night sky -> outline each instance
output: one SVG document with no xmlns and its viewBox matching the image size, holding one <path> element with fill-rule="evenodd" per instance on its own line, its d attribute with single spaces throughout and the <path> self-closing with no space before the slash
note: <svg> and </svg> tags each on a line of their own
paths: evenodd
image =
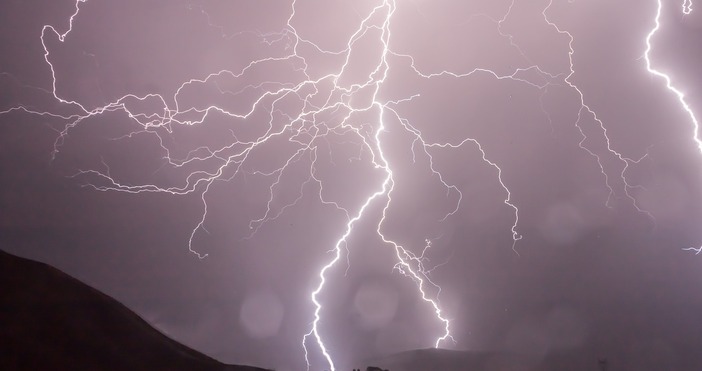
<svg viewBox="0 0 702 371">
<path fill-rule="evenodd" d="M 438 341 L 445 349 L 514 352 L 538 358 L 563 349 L 588 349 L 633 371 L 643 364 L 678 370 L 694 367 L 702 338 L 702 256 L 685 249 L 702 245 L 702 154 L 695 139 L 695 121 L 664 79 L 647 71 L 646 39 L 656 25 L 659 1 L 389 0 L 244 0 L 40 1 L 4 0 L 0 10 L 0 249 L 52 265 L 118 299 L 166 334 L 221 361 L 287 370 L 305 370 L 304 334 L 312 370 L 330 368 L 315 338 L 313 290 L 322 307 L 316 329 L 337 369 L 356 367 L 359 360 L 436 345 L 448 320 L 451 338 Z M 653 68 L 668 75 L 693 112 L 702 114 L 702 10 L 683 0 L 664 2 L 648 56 Z"/>
</svg>

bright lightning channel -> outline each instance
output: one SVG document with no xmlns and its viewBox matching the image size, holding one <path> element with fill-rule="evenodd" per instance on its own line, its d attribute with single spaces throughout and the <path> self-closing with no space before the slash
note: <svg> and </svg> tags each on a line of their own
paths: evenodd
<svg viewBox="0 0 702 371">
<path fill-rule="evenodd" d="M 385 1 L 373 10 L 361 23 L 347 45 L 347 50 L 351 52 L 353 41 L 373 26 L 365 26 L 377 12 L 384 12 L 380 38 L 383 49 L 377 65 L 362 88 L 373 85 L 373 92 L 370 106 L 360 110 L 368 110 L 374 107 L 378 110 L 378 126 L 374 136 L 373 165 L 387 173 L 380 189 L 367 198 L 356 216 L 347 223 L 346 230 L 337 242 L 333 250 L 334 256 L 319 272 L 319 285 L 311 294 L 311 299 L 315 306 L 314 318 L 311 331 L 303 337 L 303 347 L 308 370 L 310 366 L 306 341 L 308 337 L 313 336 L 331 370 L 335 371 L 335 365 L 324 343 L 319 331 L 319 325 L 321 318 L 322 303 L 318 300 L 318 296 L 322 291 L 326 283 L 326 272 L 334 266 L 341 257 L 341 251 L 351 233 L 353 224 L 361 218 L 364 212 L 375 199 L 385 195 L 386 201 L 376 231 L 381 237 L 384 243 L 393 245 L 398 261 L 395 267 L 398 271 L 414 280 L 421 294 L 421 298 L 432 306 L 437 317 L 443 324 L 445 333 L 435 340 L 435 346 L 439 347 L 440 343 L 447 339 L 453 339 L 450 334 L 450 322 L 443 315 L 438 303 L 438 293 L 435 298 L 430 298 L 425 290 L 427 282 L 431 285 L 438 288 L 429 278 L 421 263 L 421 259 L 382 233 L 382 227 L 392 200 L 391 196 L 395 183 L 392 170 L 384 152 L 381 136 L 385 129 L 385 113 L 386 109 L 390 110 L 397 115 L 395 111 L 388 108 L 387 104 L 378 100 L 378 92 L 389 71 L 388 56 L 390 55 L 389 44 L 391 33 L 389 28 L 391 19 L 396 9 L 395 1 Z M 339 86 L 337 76 L 334 80 L 335 89 L 347 90 Z M 342 68 L 342 74 L 349 62 L 350 52 Z M 412 266 L 411 262 L 417 262 L 416 268 Z M 427 242 L 427 248 L 431 245 Z"/>
<path fill-rule="evenodd" d="M 652 64 L 650 55 L 653 48 L 652 40 L 661 27 L 661 17 L 663 9 L 663 0 L 657 0 L 657 7 L 654 26 L 648 34 L 645 40 L 646 47 L 644 57 L 647 71 L 651 74 L 664 80 L 666 88 L 675 95 L 684 111 L 686 112 L 690 119 L 693 127 L 692 139 L 695 141 L 700 152 L 702 153 L 702 140 L 700 140 L 700 127 L 698 119 L 686 100 L 685 94 L 673 85 L 671 77 L 667 74 L 654 68 Z M 692 0 L 684 0 L 682 7 L 683 14 L 688 15 L 692 13 Z M 702 253 L 702 247 L 689 247 L 682 250 L 693 251 L 697 254 Z"/>
<path fill-rule="evenodd" d="M 683 1 L 682 10 L 683 14 L 688 15 L 692 13 L 693 9 L 693 7 L 692 0 L 685 0 Z"/>
</svg>

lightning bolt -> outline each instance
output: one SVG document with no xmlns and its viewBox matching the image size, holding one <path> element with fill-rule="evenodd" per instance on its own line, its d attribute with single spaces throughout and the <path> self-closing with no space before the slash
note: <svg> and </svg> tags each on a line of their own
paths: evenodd
<svg viewBox="0 0 702 371">
<path fill-rule="evenodd" d="M 683 14 L 688 15 L 692 13 L 693 9 L 693 7 L 692 0 L 685 0 L 683 1 L 682 10 Z M 658 16 L 660 16 L 660 8 L 659 11 Z"/>
<path fill-rule="evenodd" d="M 651 57 L 651 52 L 653 49 L 653 45 L 652 41 L 656 34 L 661 28 L 661 17 L 663 9 L 663 0 L 657 0 L 657 8 L 653 27 L 646 37 L 645 41 L 646 47 L 644 57 L 646 68 L 649 73 L 663 80 L 667 89 L 677 98 L 682 108 L 688 115 L 692 124 L 693 129 L 692 138 L 697 145 L 699 151 L 702 153 L 702 141 L 699 134 L 700 128 L 698 119 L 687 101 L 684 93 L 673 85 L 671 77 L 667 74 L 653 67 Z M 688 15 L 692 13 L 692 0 L 684 0 L 682 7 L 683 14 Z M 683 249 L 689 251 L 693 251 L 697 254 L 702 253 L 702 247 L 689 247 Z"/>
<path fill-rule="evenodd" d="M 115 111 L 125 114 L 129 123 L 138 127 L 113 140 L 120 140 L 143 136 L 155 139 L 163 158 L 163 167 L 182 170 L 186 175 L 177 182 L 132 184 L 113 175 L 109 165 L 102 159 L 100 169 L 79 170 L 72 175 L 97 191 L 135 193 L 164 193 L 172 195 L 199 195 L 202 212 L 189 237 L 188 250 L 200 259 L 208 257 L 194 248 L 197 233 L 206 232 L 211 187 L 218 182 L 231 181 L 238 177 L 254 176 L 269 179 L 265 210 L 249 221 L 249 238 L 254 238 L 262 226 L 276 220 L 313 190 L 321 204 L 341 215 L 345 223 L 335 244 L 328 250 L 329 258 L 318 270 L 318 284 L 308 294 L 314 308 L 309 330 L 301 336 L 307 370 L 312 367 L 310 342 L 317 347 L 327 366 L 334 371 L 333 351 L 325 343 L 322 328 L 324 305 L 320 296 L 327 288 L 332 272 L 349 248 L 348 240 L 361 220 L 372 217 L 371 208 L 382 210 L 374 224 L 377 237 L 394 252 L 394 270 L 414 281 L 420 299 L 432 309 L 441 328 L 432 343 L 436 348 L 452 340 L 450 317 L 441 309 L 441 286 L 431 278 L 431 272 L 442 265 L 427 266 L 433 240 L 426 238 L 421 248 L 401 244 L 387 232 L 386 227 L 398 183 L 396 169 L 388 155 L 387 136 L 389 131 L 400 130 L 412 137 L 411 151 L 413 163 L 418 157 L 426 158 L 430 174 L 455 201 L 438 222 L 443 222 L 456 215 L 463 203 L 463 192 L 440 172 L 434 162 L 435 153 L 471 146 L 483 162 L 494 170 L 496 181 L 504 192 L 504 204 L 514 215 L 510 229 L 513 251 L 522 236 L 519 232 L 519 209 L 498 162 L 494 161 L 478 139 L 466 137 L 450 142 L 430 141 L 412 120 L 402 115 L 400 108 L 419 98 L 419 94 L 389 101 L 380 93 L 392 68 L 407 68 L 421 79 L 467 79 L 476 75 L 520 83 L 538 92 L 540 102 L 551 85 L 565 85 L 577 93 L 580 105 L 575 126 L 582 136 L 578 146 L 596 160 L 609 193 L 605 203 L 609 208 L 613 198 L 623 197 L 639 211 L 653 218 L 648 211 L 641 209 L 629 191 L 640 186 L 628 183 L 626 169 L 644 159 L 627 157 L 613 148 L 604 123 L 586 102 L 585 93 L 571 80 L 574 75 L 575 38 L 548 17 L 554 1 L 550 0 L 541 13 L 543 19 L 555 32 L 568 38 L 569 71 L 564 74 L 551 73 L 534 64 L 503 26 L 513 11 L 515 0 L 510 2 L 502 18 L 496 19 L 483 15 L 494 22 L 497 31 L 522 57 L 524 65 L 505 75 L 488 68 L 475 68 L 469 71 L 429 70 L 419 65 L 414 56 L 392 49 L 392 24 L 398 5 L 396 0 L 381 0 L 359 19 L 357 27 L 342 50 L 327 50 L 301 36 L 295 26 L 299 0 L 292 0 L 285 28 L 277 33 L 252 33 L 268 47 L 282 47 L 284 53 L 251 61 L 238 71 L 222 70 L 183 82 L 169 98 L 155 93 L 141 95 L 127 94 L 107 104 L 93 108 L 58 93 L 57 74 L 46 40 L 52 36 L 63 44 L 74 28 L 74 22 L 86 0 L 76 0 L 74 10 L 63 32 L 51 25 L 43 26 L 40 39 L 52 80 L 50 89 L 39 88 L 68 109 L 70 113 L 43 111 L 20 105 L 4 110 L 0 114 L 19 111 L 65 122 L 54 143 L 52 159 L 58 155 L 72 131 L 93 119 Z M 318 174 L 318 155 L 334 136 L 353 139 L 360 149 L 356 160 L 367 162 L 382 178 L 357 206 L 350 207 L 326 194 L 324 181 Z M 213 116 L 243 121 L 262 114 L 267 115 L 262 134 L 248 135 L 231 131 L 231 138 L 224 145 L 195 147 L 184 155 L 178 153 L 173 136 L 182 128 L 204 126 Z M 658 0 L 655 28 L 647 35 L 645 59 L 648 72 L 663 79 L 692 119 L 695 139 L 702 152 L 698 123 L 682 92 L 674 87 L 669 76 L 651 67 L 650 56 L 653 37 L 660 27 L 662 0 Z M 215 104 L 199 106 L 187 102 L 189 90 L 214 85 L 220 94 L 249 104 L 242 110 Z M 232 90 L 221 87 L 227 81 L 241 81 L 261 68 L 273 66 L 289 70 L 290 80 L 266 81 Z M 254 157 L 277 141 L 285 141 L 295 148 L 271 170 L 251 168 Z M 304 166 L 306 174 L 294 198 L 276 209 L 274 199 L 297 165 Z M 353 76 L 354 54 L 365 38 L 374 38 L 379 53 L 372 59 L 365 59 L 369 72 L 363 76 Z M 587 119 L 593 120 L 606 144 L 605 154 L 590 147 L 584 126 Z M 310 55 L 342 61 L 337 69 L 328 73 L 319 73 Z M 192 6 L 206 17 L 208 24 L 227 38 L 239 37 L 243 34 L 227 35 L 224 28 L 217 25 L 202 7 Z M 692 13 L 692 0 L 684 0 L 682 7 L 683 14 Z M 605 163 L 613 158 L 621 169 L 613 173 Z M 148 103 L 159 108 L 148 112 L 138 103 Z M 528 72 L 542 79 L 537 83 L 525 77 Z M 550 116 L 542 105 L 541 109 L 550 122 Z M 689 248 L 700 254 L 702 248 Z M 371 122 L 364 121 L 366 116 L 374 118 Z"/>
</svg>

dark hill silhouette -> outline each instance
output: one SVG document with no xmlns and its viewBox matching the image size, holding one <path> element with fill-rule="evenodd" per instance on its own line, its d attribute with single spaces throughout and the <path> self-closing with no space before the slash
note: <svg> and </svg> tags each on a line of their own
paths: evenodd
<svg viewBox="0 0 702 371">
<path fill-rule="evenodd" d="M 196 371 L 215 370 L 252 371 L 265 369 L 244 366 L 226 365 L 175 341 L 155 329 L 139 316 L 114 299 L 50 266 L 11 255 L 0 251 L 0 349 L 0 370 L 161 370 L 176 371 L 181 370 Z"/>
<path fill-rule="evenodd" d="M 483 371 L 506 370 L 533 371 L 584 371 L 597 370 L 597 359 L 592 359 L 580 351 L 562 351 L 553 353 L 541 359 L 535 359 L 529 356 L 502 352 L 492 352 L 458 351 L 433 348 L 407 351 L 373 360 L 368 362 L 393 371 L 420 371 L 431 370 L 454 371 Z"/>
</svg>

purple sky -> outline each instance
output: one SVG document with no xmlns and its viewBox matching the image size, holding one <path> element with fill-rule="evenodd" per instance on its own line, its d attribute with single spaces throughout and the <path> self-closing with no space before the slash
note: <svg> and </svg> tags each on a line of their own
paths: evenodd
<svg viewBox="0 0 702 371">
<path fill-rule="evenodd" d="M 120 300 L 166 334 L 219 360 L 287 370 L 305 369 L 302 337 L 313 329 L 315 307 L 309 295 L 320 285 L 320 268 L 340 257 L 325 273 L 325 284 L 316 299 L 323 305 L 317 329 L 338 369 L 352 368 L 357 360 L 410 349 L 432 347 L 445 330 L 431 302 L 450 323 L 451 340 L 440 341 L 441 348 L 464 350 L 509 350 L 538 358 L 563 349 L 585 349 L 633 370 L 643 363 L 683 369 L 692 365 L 702 334 L 702 258 L 683 248 L 702 246 L 702 156 L 694 138 L 694 122 L 672 91 L 646 68 L 646 38 L 655 25 L 658 1 L 379 0 L 347 1 L 196 0 L 102 1 L 65 1 L 1 1 L 0 7 L 0 160 L 0 246 L 9 252 L 49 263 Z M 682 1 L 665 1 L 650 55 L 653 68 L 669 75 L 693 112 L 702 112 L 702 10 L 685 15 Z M 312 370 L 329 367 L 313 335 L 306 340 Z M 408 266 L 399 265 L 395 245 L 405 249 Z M 428 302 L 419 296 L 418 283 L 401 272 L 422 280 Z"/>
</svg>

